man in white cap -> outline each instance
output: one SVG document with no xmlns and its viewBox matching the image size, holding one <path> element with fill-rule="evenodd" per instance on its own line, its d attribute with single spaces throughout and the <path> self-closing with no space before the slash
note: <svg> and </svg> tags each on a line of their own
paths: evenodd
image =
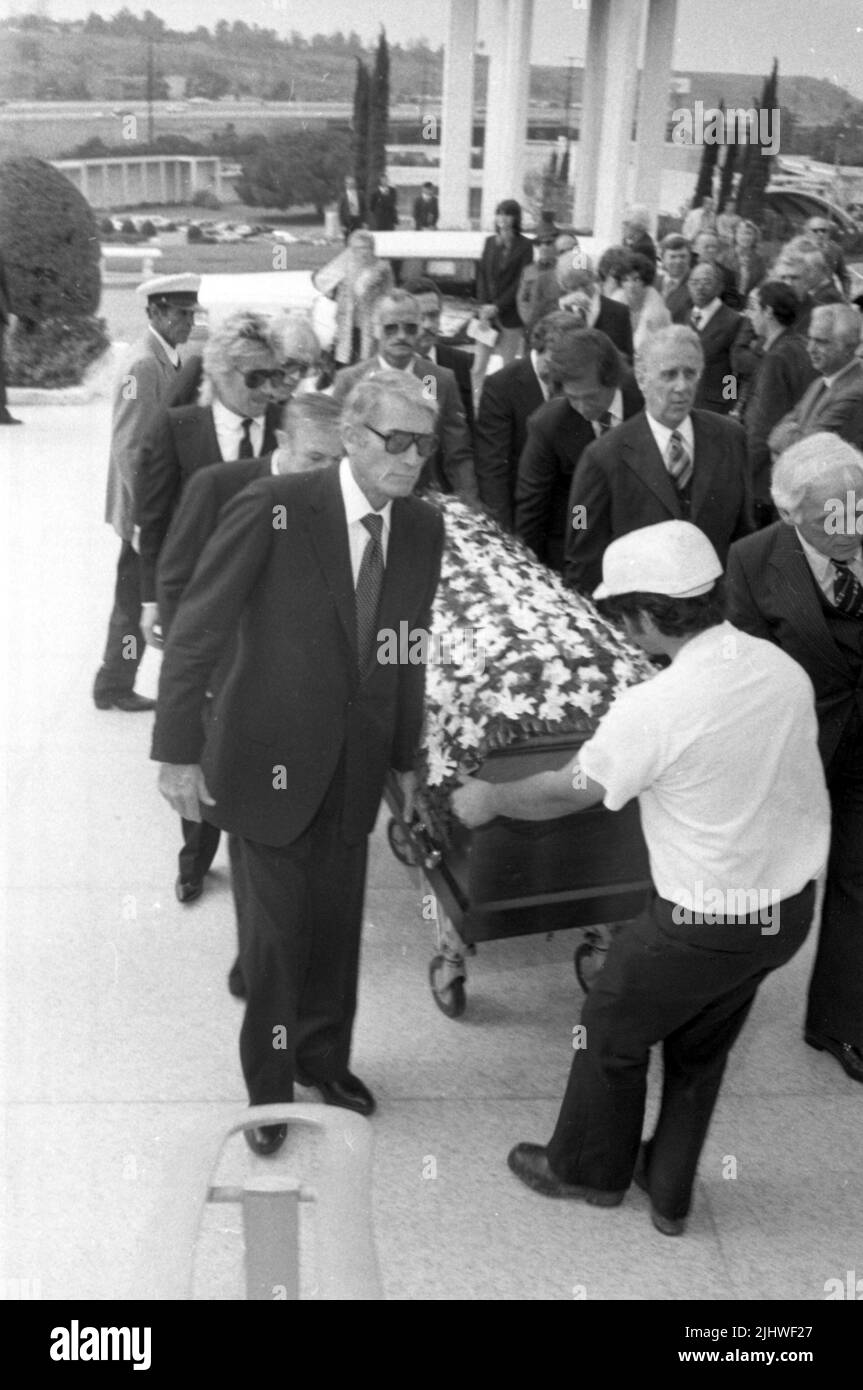
<svg viewBox="0 0 863 1390">
<path fill-rule="evenodd" d="M 813 914 L 814 880 L 827 857 L 830 809 L 820 760 L 812 683 L 803 669 L 772 644 L 741 632 L 722 619 L 721 564 L 708 538 L 692 523 L 674 519 L 629 533 L 610 544 L 603 557 L 603 581 L 595 594 L 645 652 L 671 660 L 653 679 L 623 691 L 574 759 L 564 769 L 501 785 L 468 779 L 452 798 L 456 814 L 472 828 L 499 816 L 535 821 L 565 815 L 602 802 L 617 811 L 637 796 L 655 888 L 641 917 L 619 929 L 583 1010 L 569 1082 L 550 1144 L 517 1144 L 508 1165 L 527 1185 L 546 1196 L 579 1198 L 597 1206 L 618 1206 L 632 1180 L 650 1194 L 652 1223 L 665 1235 L 683 1233 L 696 1171 L 728 1056 L 765 975 L 791 958 L 806 938 Z M 663 1092 L 653 1138 L 641 1144 L 650 1048 L 663 1042 Z"/>
<path fill-rule="evenodd" d="M 135 494 L 138 477 L 149 447 L 153 429 L 177 386 L 181 363 L 178 347 L 188 340 L 193 326 L 201 278 L 191 273 L 154 278 L 140 285 L 137 291 L 145 300 L 149 328 L 124 361 L 114 392 L 111 445 L 107 488 L 106 517 L 122 540 L 113 605 L 102 663 L 94 681 L 93 696 L 97 709 L 136 712 L 153 709 L 155 702 L 136 693 L 133 686 L 145 644 L 140 625 L 142 611 L 139 556 L 132 543 L 135 525 Z"/>
</svg>

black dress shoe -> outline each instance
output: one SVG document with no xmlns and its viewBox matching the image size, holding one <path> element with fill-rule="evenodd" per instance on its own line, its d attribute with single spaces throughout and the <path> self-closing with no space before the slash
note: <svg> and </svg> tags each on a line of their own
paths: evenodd
<svg viewBox="0 0 863 1390">
<path fill-rule="evenodd" d="M 231 968 L 228 978 L 228 986 L 230 994 L 236 998 L 245 999 L 247 995 L 245 982 L 239 960 L 236 960 Z"/>
<path fill-rule="evenodd" d="M 94 696 L 94 702 L 97 709 L 102 710 L 116 709 L 126 712 L 141 712 L 153 710 L 156 706 L 156 701 L 142 696 L 133 691 L 128 693 L 101 695 Z"/>
<path fill-rule="evenodd" d="M 23 421 L 10 415 L 8 411 L 4 410 L 0 415 L 0 425 L 22 425 Z"/>
<path fill-rule="evenodd" d="M 570 1184 L 559 1179 L 550 1168 L 545 1147 L 537 1144 L 521 1143 L 513 1148 L 508 1157 L 508 1166 L 526 1185 L 545 1196 L 580 1199 L 592 1205 L 610 1207 L 620 1205 L 626 1192 L 600 1190 L 580 1185 Z"/>
<path fill-rule="evenodd" d="M 655 1209 L 651 1199 L 651 1207 L 650 1211 L 652 1223 L 656 1229 L 666 1236 L 678 1236 L 684 1233 L 686 1223 L 685 1218 L 669 1218 L 664 1216 Z M 650 1197 L 649 1180 L 647 1170 L 647 1144 L 642 1142 L 639 1149 L 633 1176 L 634 1183 Z"/>
<path fill-rule="evenodd" d="M 178 876 L 175 883 L 175 894 L 180 903 L 187 904 L 199 898 L 203 892 L 203 882 L 199 879 L 185 880 Z"/>
<path fill-rule="evenodd" d="M 850 1078 L 859 1082 L 863 1082 L 863 1053 L 861 1049 L 852 1044 L 840 1042 L 831 1038 L 806 1030 L 804 1036 L 806 1043 L 815 1049 L 821 1051 L 825 1050 L 835 1057 Z"/>
<path fill-rule="evenodd" d="M 323 1103 L 351 1110 L 365 1116 L 369 1116 L 377 1109 L 374 1097 L 361 1080 L 349 1072 L 337 1080 L 317 1080 L 306 1076 L 299 1072 L 296 1077 L 298 1084 L 319 1090 Z"/>
<path fill-rule="evenodd" d="M 287 1134 L 287 1125 L 281 1124 L 279 1125 L 264 1126 L 244 1130 L 244 1136 L 247 1143 L 254 1153 L 263 1156 L 273 1155 L 283 1144 Z"/>
</svg>

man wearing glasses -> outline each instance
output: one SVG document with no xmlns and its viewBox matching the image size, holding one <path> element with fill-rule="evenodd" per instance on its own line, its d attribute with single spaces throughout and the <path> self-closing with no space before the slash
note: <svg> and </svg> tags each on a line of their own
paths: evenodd
<svg viewBox="0 0 863 1390">
<path fill-rule="evenodd" d="M 768 441 L 771 454 L 776 458 L 792 445 L 813 434 L 824 432 L 836 434 L 858 448 L 863 447 L 863 365 L 856 356 L 861 336 L 861 320 L 856 308 L 843 304 L 828 304 L 813 309 L 808 333 L 807 346 L 812 364 L 818 374 L 797 403 L 771 431 Z"/>
<path fill-rule="evenodd" d="M 412 375 L 420 380 L 426 393 L 438 406 L 435 434 L 437 446 L 422 468 L 417 485 L 420 491 L 431 489 L 458 494 L 462 501 L 478 508 L 479 500 L 472 447 L 464 409 L 453 372 L 423 357 L 419 352 L 422 318 L 421 307 L 416 298 L 403 290 L 395 289 L 380 301 L 376 315 L 378 346 L 377 355 L 342 371 L 337 375 L 333 393 L 336 400 L 343 401 L 359 382 L 378 373 L 398 370 Z"/>
<path fill-rule="evenodd" d="M 152 757 L 162 763 L 158 786 L 173 808 L 188 820 L 206 818 L 234 835 L 233 882 L 247 1000 L 239 1051 L 252 1105 L 292 1102 L 295 1082 L 316 1088 L 325 1102 L 370 1115 L 376 1106 L 371 1092 L 349 1069 L 357 987 L 368 839 L 377 815 L 387 769 L 398 775 L 410 817 L 414 792 L 414 761 L 423 713 L 424 666 L 381 661 L 380 631 L 428 630 L 444 544 L 440 512 L 412 495 L 435 441 L 436 401 L 410 373 L 391 369 L 361 381 L 344 402 L 341 431 L 345 455 L 338 467 L 256 481 L 226 505 L 172 623 L 162 666 Z M 229 678 L 218 691 L 214 716 L 204 731 L 202 717 L 207 690 L 239 627 L 242 639 Z M 248 1144 L 259 1154 L 274 1154 L 285 1138 L 285 1126 L 271 1125 L 247 1131 Z"/>
<path fill-rule="evenodd" d="M 838 281 L 843 293 L 847 297 L 850 290 L 850 277 L 845 261 L 843 251 L 832 236 L 833 229 L 831 223 L 822 217 L 814 216 L 805 223 L 805 231 L 817 242 L 820 252 L 824 257 L 831 275 Z"/>
</svg>

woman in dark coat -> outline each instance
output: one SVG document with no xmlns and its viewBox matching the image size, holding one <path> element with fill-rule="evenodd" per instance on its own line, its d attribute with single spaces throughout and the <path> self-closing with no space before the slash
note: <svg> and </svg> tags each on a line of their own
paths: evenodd
<svg viewBox="0 0 863 1390">
<path fill-rule="evenodd" d="M 516 298 L 522 271 L 533 259 L 533 243 L 521 233 L 521 207 L 517 201 L 509 199 L 498 204 L 495 213 L 495 233 L 486 240 L 478 267 L 477 280 L 478 315 L 483 327 L 497 331 L 498 336 L 494 346 L 477 341 L 473 372 L 474 392 L 478 397 L 492 351 L 502 358 L 503 366 L 511 363 L 523 349 L 523 324 L 518 311 Z"/>
</svg>

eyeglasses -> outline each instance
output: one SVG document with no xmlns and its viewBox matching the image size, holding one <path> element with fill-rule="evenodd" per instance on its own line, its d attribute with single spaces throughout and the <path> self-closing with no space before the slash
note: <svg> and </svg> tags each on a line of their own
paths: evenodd
<svg viewBox="0 0 863 1390">
<path fill-rule="evenodd" d="M 269 381 L 278 386 L 284 384 L 289 374 L 289 369 L 280 367 L 271 369 L 253 369 L 242 373 L 246 388 L 252 390 L 258 389 Z"/>
<path fill-rule="evenodd" d="M 813 232 L 820 232 L 829 233 L 831 229 L 829 226 L 812 226 L 809 230 Z"/>
<path fill-rule="evenodd" d="M 286 360 L 283 364 L 281 369 L 285 377 L 292 380 L 298 379 L 306 375 L 310 369 L 312 364 L 305 362 L 290 360 Z"/>
<path fill-rule="evenodd" d="M 381 325 L 381 330 L 384 336 L 389 338 L 394 337 L 401 331 L 407 336 L 415 336 L 419 330 L 419 325 L 414 322 L 405 322 L 403 323 L 390 323 Z"/>
<path fill-rule="evenodd" d="M 436 436 L 432 433 L 418 433 L 401 430 L 394 430 L 384 433 L 367 424 L 366 428 L 384 441 L 385 451 L 391 455 L 398 455 L 406 452 L 412 444 L 416 446 L 419 456 L 424 459 L 429 458 L 436 448 Z"/>
</svg>

